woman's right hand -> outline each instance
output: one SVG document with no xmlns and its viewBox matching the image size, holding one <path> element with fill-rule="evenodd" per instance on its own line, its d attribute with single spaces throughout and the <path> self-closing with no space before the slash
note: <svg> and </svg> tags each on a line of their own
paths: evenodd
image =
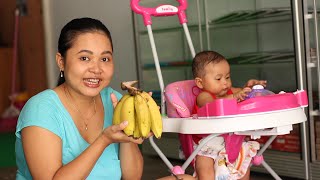
<svg viewBox="0 0 320 180">
<path fill-rule="evenodd" d="M 117 125 L 112 125 L 108 127 L 103 131 L 102 135 L 107 143 L 115 143 L 132 142 L 138 144 L 142 144 L 142 143 L 144 139 L 142 138 L 135 139 L 135 138 L 127 136 L 123 131 L 124 128 L 128 125 L 128 121 L 125 121 Z"/>
</svg>

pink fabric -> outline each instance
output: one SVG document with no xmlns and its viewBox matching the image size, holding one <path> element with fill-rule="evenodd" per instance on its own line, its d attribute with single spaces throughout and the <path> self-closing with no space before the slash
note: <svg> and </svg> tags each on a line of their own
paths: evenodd
<svg viewBox="0 0 320 180">
<path fill-rule="evenodd" d="M 165 96 L 167 108 L 167 111 L 168 117 L 189 117 L 192 115 L 192 111 L 195 101 L 196 96 L 199 94 L 200 90 L 195 84 L 194 80 L 187 80 L 183 81 L 178 81 L 170 84 L 166 86 L 165 91 Z"/>
<path fill-rule="evenodd" d="M 222 137 L 224 137 L 225 143 L 225 147 L 227 155 L 228 153 L 229 162 L 232 163 L 236 160 L 238 156 L 243 142 L 245 137 L 244 135 L 240 135 L 230 134 L 232 135 L 227 134 L 223 134 Z"/>
</svg>

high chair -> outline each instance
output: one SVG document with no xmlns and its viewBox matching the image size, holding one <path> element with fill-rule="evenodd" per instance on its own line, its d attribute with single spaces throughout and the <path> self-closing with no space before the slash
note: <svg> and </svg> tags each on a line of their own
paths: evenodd
<svg viewBox="0 0 320 180">
<path fill-rule="evenodd" d="M 167 113 L 168 117 L 172 117 L 176 118 L 178 117 L 182 118 L 187 117 L 192 117 L 192 110 L 195 103 L 196 96 L 199 94 L 200 90 L 195 84 L 194 80 L 186 80 L 184 81 L 180 81 L 169 84 L 165 89 L 165 97 L 166 101 Z M 226 149 L 230 162 L 234 162 L 238 154 L 242 143 L 245 137 L 244 135 L 225 134 L 221 136 L 223 136 L 225 140 L 226 145 Z M 183 152 L 185 157 L 188 158 L 194 150 L 193 145 L 193 140 L 191 134 L 179 134 L 179 140 L 181 144 L 181 148 Z M 260 163 L 257 161 L 253 161 L 258 165 Z"/>
<path fill-rule="evenodd" d="M 171 165 L 164 155 L 153 141 L 151 139 L 151 144 L 170 169 L 174 172 L 178 173 L 184 173 L 184 171 L 193 160 L 196 155 L 206 142 L 219 135 L 223 136 L 225 140 L 228 157 L 231 163 L 236 159 L 245 136 L 250 136 L 255 139 L 261 136 L 271 136 L 269 139 L 252 160 L 252 164 L 257 165 L 262 164 L 275 179 L 281 179 L 264 160 L 262 154 L 266 149 L 278 135 L 289 134 L 292 129 L 292 124 L 299 122 L 303 122 L 306 118 L 301 108 L 295 109 L 295 105 L 303 107 L 307 105 L 306 95 L 304 91 L 299 91 L 294 95 L 288 93 L 284 95 L 275 95 L 275 97 L 268 97 L 268 102 L 272 99 L 281 99 L 281 101 L 286 102 L 287 95 L 290 95 L 290 101 L 297 101 L 298 103 L 294 105 L 290 105 L 290 103 L 284 103 L 287 110 L 283 112 L 275 107 L 272 107 L 275 111 L 271 113 L 265 112 L 252 112 L 244 115 L 238 114 L 228 114 L 228 108 L 223 104 L 227 101 L 226 105 L 230 105 L 227 99 L 213 102 L 214 106 L 219 107 L 219 110 L 216 117 L 209 117 L 205 118 L 192 115 L 192 110 L 195 103 L 196 96 L 199 94 L 200 90 L 195 84 L 194 80 L 186 80 L 184 81 L 178 81 L 167 85 L 164 92 L 168 118 L 163 117 L 164 123 L 164 128 L 166 132 L 179 132 L 179 141 L 186 160 L 182 167 Z M 212 133 L 200 143 L 195 150 L 191 132 L 198 134 L 202 134 L 206 132 L 215 132 L 217 133 Z M 233 127 L 226 128 L 226 130 L 220 129 L 222 128 L 233 125 L 237 122 L 242 122 L 247 126 L 241 128 L 238 123 Z M 293 117 L 292 121 L 285 120 L 274 122 L 275 119 L 288 119 L 288 117 Z M 296 112 L 289 112 L 292 107 Z M 168 121 L 176 121 L 180 119 L 180 123 Z M 193 125 L 189 125 L 190 121 L 193 121 Z M 208 105 L 202 109 L 210 107 L 210 105 Z M 206 120 L 207 124 L 202 122 Z M 210 126 L 216 123 L 216 126 Z M 230 132 L 226 134 L 221 132 Z M 264 99 L 260 100 L 265 103 Z M 221 123 L 220 121 L 225 121 Z M 201 127 L 200 122 L 203 127 Z"/>
<path fill-rule="evenodd" d="M 228 139 L 231 143 L 235 142 L 236 144 L 242 142 L 241 137 L 249 135 L 254 139 L 264 136 L 271 136 L 257 154 L 259 158 L 253 159 L 253 163 L 261 163 L 272 176 L 276 179 L 281 179 L 262 158 L 262 154 L 275 138 L 278 135 L 289 134 L 292 129 L 292 124 L 302 123 L 307 119 L 303 109 L 308 105 L 306 92 L 302 90 L 292 93 L 284 93 L 266 97 L 266 96 L 249 99 L 242 103 L 237 103 L 236 100 L 219 99 L 200 108 L 196 117 L 192 117 L 192 110 L 196 96 L 199 91 L 192 80 L 181 81 L 170 84 L 165 88 L 152 30 L 152 16 L 156 17 L 177 15 L 185 33 L 187 41 L 192 57 L 195 57 L 195 52 L 187 25 L 187 18 L 185 12 L 187 8 L 187 0 L 177 0 L 179 7 L 167 4 L 160 5 L 154 8 L 150 7 L 143 7 L 139 5 L 139 0 L 130 0 L 131 9 L 136 13 L 142 15 L 144 24 L 147 28 L 161 93 L 161 109 L 163 125 L 163 133 L 178 133 L 184 154 L 187 158 L 182 166 L 173 166 L 153 140 L 153 136 L 149 138 L 151 145 L 173 174 L 183 174 L 185 170 L 190 164 L 201 148 L 209 141 L 213 138 L 223 134 L 240 135 L 235 139 Z M 192 134 L 211 134 L 203 139 L 196 149 L 193 149 Z M 228 153 L 237 151 L 230 150 Z"/>
</svg>

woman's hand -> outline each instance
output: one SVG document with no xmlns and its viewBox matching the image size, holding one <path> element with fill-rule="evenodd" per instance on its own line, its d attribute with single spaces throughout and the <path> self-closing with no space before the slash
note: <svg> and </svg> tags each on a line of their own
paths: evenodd
<svg viewBox="0 0 320 180">
<path fill-rule="evenodd" d="M 265 87 L 266 87 L 267 81 L 265 80 L 261 80 L 252 79 L 248 80 L 248 81 L 245 86 L 246 87 L 250 87 L 251 88 L 255 85 L 261 85 Z"/>
<path fill-rule="evenodd" d="M 125 142 L 132 142 L 138 144 L 142 144 L 142 143 L 144 139 L 140 138 L 139 139 L 135 139 L 132 137 L 127 136 L 123 131 L 123 130 L 128 124 L 128 122 L 126 121 L 123 122 L 117 125 L 112 125 L 110 126 L 105 129 L 104 130 L 102 134 L 106 140 L 107 143 L 111 143 L 118 142 L 118 143 Z"/>
<path fill-rule="evenodd" d="M 117 125 L 112 125 L 106 128 L 102 133 L 108 143 L 112 143 L 117 142 L 121 143 L 122 142 L 132 142 L 138 144 L 142 144 L 144 140 L 144 138 L 140 138 L 136 139 L 132 137 L 127 136 L 123 131 L 124 128 L 128 125 L 128 121 L 125 121 Z M 111 95 L 110 95 L 112 103 L 114 107 L 117 105 L 118 101 L 117 96 L 116 98 L 115 94 L 111 93 Z M 153 135 L 154 134 L 150 133 L 149 134 L 147 137 L 147 138 Z"/>
</svg>

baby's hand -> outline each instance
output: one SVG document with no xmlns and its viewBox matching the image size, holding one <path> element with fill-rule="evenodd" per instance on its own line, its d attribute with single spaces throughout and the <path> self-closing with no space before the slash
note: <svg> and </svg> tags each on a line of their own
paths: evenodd
<svg viewBox="0 0 320 180">
<path fill-rule="evenodd" d="M 244 88 L 238 92 L 233 94 L 233 97 L 239 102 L 244 100 L 247 96 L 250 91 L 251 93 L 251 88 L 247 87 Z"/>
<path fill-rule="evenodd" d="M 252 79 L 248 80 L 248 81 L 245 86 L 246 87 L 250 87 L 251 88 L 255 85 L 261 85 L 265 87 L 266 87 L 267 81 L 265 80 L 261 80 Z"/>
</svg>

